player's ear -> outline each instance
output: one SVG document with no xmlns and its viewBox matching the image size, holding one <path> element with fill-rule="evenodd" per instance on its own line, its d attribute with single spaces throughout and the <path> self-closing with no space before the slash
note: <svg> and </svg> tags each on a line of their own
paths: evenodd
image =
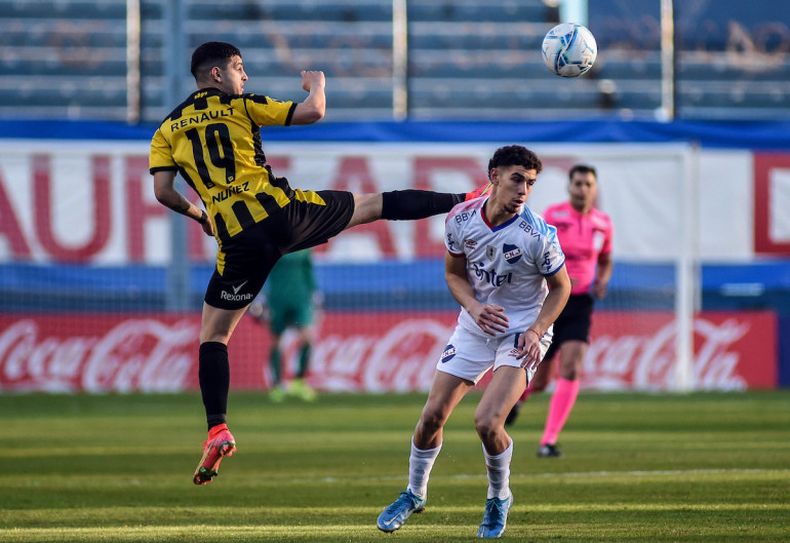
<svg viewBox="0 0 790 543">
<path fill-rule="evenodd" d="M 212 67 L 210 73 L 213 80 L 217 82 L 221 82 L 222 80 L 222 75 L 221 71 L 219 67 L 215 66 L 216 67 Z"/>
<path fill-rule="evenodd" d="M 490 181 L 494 184 L 497 184 L 499 179 L 498 178 L 498 171 L 496 167 L 491 169 L 489 173 L 489 177 Z"/>
</svg>

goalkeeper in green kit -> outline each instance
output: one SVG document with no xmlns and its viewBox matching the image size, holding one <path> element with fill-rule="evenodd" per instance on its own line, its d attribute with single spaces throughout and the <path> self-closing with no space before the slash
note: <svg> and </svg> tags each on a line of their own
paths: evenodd
<svg viewBox="0 0 790 543">
<path fill-rule="evenodd" d="M 270 352 L 270 365 L 272 380 L 271 400 L 278 402 L 283 401 L 288 394 L 306 401 L 313 401 L 317 395 L 304 379 L 308 370 L 313 338 L 313 305 L 318 297 L 310 250 L 303 250 L 283 255 L 272 270 L 265 284 L 265 303 L 258 301 L 250 306 L 249 313 L 263 323 L 267 320 L 272 336 L 272 346 Z M 288 328 L 294 328 L 298 334 L 298 368 L 294 379 L 284 384 L 281 340 L 283 335 Z"/>
</svg>

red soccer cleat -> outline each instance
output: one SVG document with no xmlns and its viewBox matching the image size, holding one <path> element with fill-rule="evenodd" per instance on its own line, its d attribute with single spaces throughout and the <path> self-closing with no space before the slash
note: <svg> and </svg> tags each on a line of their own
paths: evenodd
<svg viewBox="0 0 790 543">
<path fill-rule="evenodd" d="M 228 429 L 227 424 L 223 424 L 213 427 L 209 430 L 207 439 L 204 443 L 203 455 L 197 467 L 193 476 L 193 482 L 197 485 L 204 485 L 210 483 L 218 473 L 219 466 L 223 458 L 227 456 L 232 456 L 236 449 L 235 439 Z"/>
<path fill-rule="evenodd" d="M 468 192 L 465 197 L 465 201 L 467 201 L 484 196 L 489 194 L 493 185 L 489 182 L 477 188 L 472 191 Z"/>
</svg>

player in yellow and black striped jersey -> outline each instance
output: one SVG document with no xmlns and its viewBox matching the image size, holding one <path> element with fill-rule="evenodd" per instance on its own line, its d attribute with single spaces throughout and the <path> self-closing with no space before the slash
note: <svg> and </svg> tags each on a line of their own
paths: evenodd
<svg viewBox="0 0 790 543">
<path fill-rule="evenodd" d="M 219 247 L 216 267 L 206 291 L 201 323 L 199 359 L 199 379 L 209 430 L 203 456 L 192 478 L 196 484 L 207 484 L 215 477 L 221 459 L 235 451 L 235 443 L 225 423 L 229 382 L 227 344 L 239 319 L 262 287 L 269 272 L 282 254 L 319 245 L 347 228 L 380 219 L 411 220 L 448 212 L 455 204 L 464 200 L 468 195 L 409 190 L 372 194 L 356 194 L 340 191 L 304 191 L 291 189 L 286 179 L 274 176 L 262 151 L 260 126 L 314 123 L 325 116 L 325 75 L 319 71 L 302 71 L 302 88 L 310 94 L 301 103 L 283 102 L 264 96 L 243 93 L 247 77 L 240 52 L 234 45 L 210 41 L 194 50 L 191 67 L 198 89 L 170 113 L 157 129 L 151 141 L 150 164 L 156 197 L 163 205 L 199 221 L 205 233 L 216 237 Z M 205 210 L 194 205 L 173 187 L 178 172 L 200 196 Z"/>
<path fill-rule="evenodd" d="M 277 182 L 266 167 L 266 159 L 262 149 L 259 127 L 270 125 L 289 125 L 296 107 L 293 102 L 282 102 L 256 94 L 229 95 L 214 87 L 196 91 L 164 120 L 156 131 L 151 144 L 150 168 L 152 173 L 159 171 L 178 171 L 191 187 L 198 192 L 215 226 L 218 239 L 222 242 L 270 216 L 288 203 L 295 196 L 285 183 Z"/>
</svg>

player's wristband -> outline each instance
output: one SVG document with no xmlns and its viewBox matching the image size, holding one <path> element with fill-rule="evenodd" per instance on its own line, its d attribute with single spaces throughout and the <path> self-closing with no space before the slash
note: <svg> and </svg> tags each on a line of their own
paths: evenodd
<svg viewBox="0 0 790 543">
<path fill-rule="evenodd" d="M 197 222 L 202 225 L 207 223 L 208 221 L 208 216 L 205 210 L 201 210 L 201 215 L 199 219 L 197 219 Z"/>
</svg>

